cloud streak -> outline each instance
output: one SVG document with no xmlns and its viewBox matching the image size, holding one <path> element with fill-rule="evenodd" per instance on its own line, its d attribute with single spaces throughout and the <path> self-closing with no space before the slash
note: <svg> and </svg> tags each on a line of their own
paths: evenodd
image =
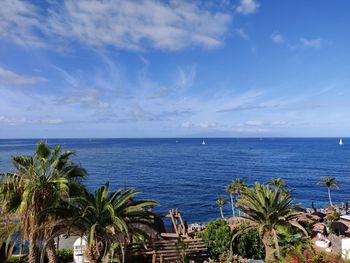
<svg viewBox="0 0 350 263">
<path fill-rule="evenodd" d="M 300 49 L 320 49 L 323 45 L 325 41 L 321 38 L 317 38 L 311 39 L 313 38 L 307 38 L 301 37 L 297 43 L 295 44 L 289 45 L 289 48 L 293 50 Z"/>
<path fill-rule="evenodd" d="M 17 74 L 14 72 L 0 67 L 0 84 L 9 85 L 31 85 L 36 84 L 40 82 L 46 82 L 47 80 L 46 78 L 37 76 L 24 76 Z"/>
<path fill-rule="evenodd" d="M 1 124 L 12 125 L 20 125 L 29 124 L 38 125 L 36 124 L 45 125 L 59 125 L 64 123 L 64 121 L 60 119 L 36 119 L 18 118 L 11 118 L 4 116 L 0 116 L 0 122 Z"/>
</svg>

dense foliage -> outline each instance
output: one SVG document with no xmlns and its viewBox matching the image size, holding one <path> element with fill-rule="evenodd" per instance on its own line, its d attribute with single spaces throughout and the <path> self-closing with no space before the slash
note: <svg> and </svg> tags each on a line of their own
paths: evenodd
<svg viewBox="0 0 350 263">
<path fill-rule="evenodd" d="M 60 249 L 57 251 L 58 261 L 60 263 L 64 263 L 73 262 L 73 249 Z M 0 261 L 0 262 L 11 263 L 26 263 L 27 261 L 27 257 L 10 256 L 7 260 L 4 259 Z M 45 263 L 48 262 L 47 257 L 45 260 Z"/>
<path fill-rule="evenodd" d="M 349 263 L 349 260 L 342 260 L 341 255 L 322 252 L 309 250 L 304 250 L 294 249 L 296 250 L 290 252 L 285 258 L 280 261 L 282 263 L 291 263 L 289 262 L 298 263 Z"/>
<path fill-rule="evenodd" d="M 278 241 L 278 226 L 293 226 L 301 229 L 306 236 L 307 236 L 306 230 L 298 223 L 297 219 L 300 213 L 296 211 L 291 194 L 278 187 L 271 188 L 271 186 L 257 183 L 252 187 L 243 190 L 238 198 L 237 206 L 244 214 L 243 218 L 250 224 L 246 229 L 241 231 L 246 231 L 253 228 L 258 229 L 259 234 L 265 248 L 265 261 L 271 261 L 275 260 L 275 251 L 278 257 L 280 251 Z M 240 234 L 238 232 L 233 238 L 233 239 Z"/>
<path fill-rule="evenodd" d="M 26 263 L 28 262 L 26 258 L 24 257 L 12 256 L 6 261 L 4 262 L 7 263 Z"/>
<path fill-rule="evenodd" d="M 198 234 L 198 237 L 202 238 L 205 243 L 209 246 L 211 254 L 217 259 L 220 255 L 223 257 L 227 257 L 231 252 L 236 255 L 247 258 L 261 259 L 265 257 L 265 253 L 264 246 L 262 242 L 256 229 L 252 229 L 246 232 L 242 232 L 237 238 L 233 244 L 232 251 L 230 250 L 232 235 L 246 227 L 243 225 L 239 226 L 231 231 L 231 230 L 226 221 L 220 219 L 215 221 L 209 222 L 205 230 L 204 230 Z"/>
<path fill-rule="evenodd" d="M 232 234 L 230 228 L 225 220 L 221 219 L 218 220 L 209 222 L 206 228 L 202 232 L 198 233 L 198 237 L 202 238 L 204 242 L 208 245 L 211 253 L 214 257 L 217 257 L 225 252 L 229 251 L 230 247 L 231 240 Z"/>
<path fill-rule="evenodd" d="M 242 232 L 235 240 L 232 245 L 232 252 L 245 258 L 254 259 L 264 259 L 265 255 L 265 250 L 264 245 L 261 240 L 259 234 L 258 230 L 253 228 L 245 232 Z M 245 228 L 246 227 L 244 224 L 239 226 L 233 230 L 233 233 L 236 233 L 241 230 Z"/>
<path fill-rule="evenodd" d="M 58 257 L 58 259 L 59 263 L 64 263 L 73 262 L 73 249 L 60 249 L 57 251 Z"/>
</svg>

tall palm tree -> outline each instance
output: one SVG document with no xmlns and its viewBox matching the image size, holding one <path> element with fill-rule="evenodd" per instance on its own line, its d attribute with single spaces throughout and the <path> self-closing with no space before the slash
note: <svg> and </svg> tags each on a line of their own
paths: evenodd
<svg viewBox="0 0 350 263">
<path fill-rule="evenodd" d="M 326 177 L 321 177 L 321 182 L 319 182 L 319 185 L 327 187 L 329 200 L 330 206 L 333 206 L 332 199 L 331 200 L 331 195 L 330 191 L 331 187 L 339 188 L 338 181 L 337 183 L 336 178 Z"/>
<path fill-rule="evenodd" d="M 227 198 L 224 196 L 219 196 L 216 201 L 216 206 L 219 207 L 221 216 L 224 220 L 223 208 L 226 203 Z"/>
<path fill-rule="evenodd" d="M 234 199 L 234 195 L 236 192 L 236 190 L 232 182 L 231 183 L 227 185 L 225 189 L 228 194 L 229 192 L 231 206 L 232 212 L 232 216 L 235 217 L 234 202 L 233 197 Z"/>
<path fill-rule="evenodd" d="M 49 226 L 49 222 L 55 220 L 54 216 L 46 217 L 43 222 L 41 218 L 41 214 L 46 208 L 58 206 L 62 200 L 68 200 L 71 192 L 70 187 L 86 175 L 86 171 L 82 168 L 72 162 L 69 158 L 75 153 L 72 151 L 61 151 L 61 147 L 57 146 L 52 149 L 44 142 L 38 142 L 33 156 L 17 156 L 13 158 L 13 163 L 17 172 L 2 174 L 2 178 L 0 186 L 0 200 L 3 204 L 5 208 L 5 212 L 12 214 L 18 221 L 18 231 L 22 232 L 22 238 L 28 239 L 29 243 L 29 255 L 28 259 L 29 263 L 36 263 L 38 259 L 39 253 L 38 245 L 47 238 L 52 230 Z M 50 263 L 57 263 L 57 258 L 54 241 L 52 241 L 48 244 L 47 252 Z"/>
<path fill-rule="evenodd" d="M 282 190 L 276 188 L 272 189 L 268 185 L 264 185 L 256 182 L 252 188 L 247 188 L 243 190 L 238 198 L 238 202 L 237 205 L 239 209 L 243 211 L 245 220 L 250 223 L 250 226 L 243 230 L 238 232 L 233 236 L 232 241 L 243 231 L 253 228 L 257 228 L 260 236 L 265 247 L 266 256 L 265 261 L 272 261 L 275 259 L 274 254 L 275 250 L 279 256 L 278 234 L 277 236 L 278 226 L 285 225 L 291 225 L 300 229 L 307 235 L 306 231 L 297 221 L 297 217 L 301 214 L 295 211 L 295 206 L 291 205 L 293 200 L 290 193 L 281 191 Z"/>
<path fill-rule="evenodd" d="M 228 194 L 229 192 L 230 198 L 230 200 L 233 217 L 235 216 L 234 207 L 234 194 L 236 194 L 238 193 L 246 187 L 247 187 L 246 183 L 241 179 L 239 178 L 233 179 L 231 183 L 227 185 L 225 189 Z"/>
<path fill-rule="evenodd" d="M 288 186 L 287 185 L 281 177 L 277 177 L 279 178 L 275 178 L 268 182 L 268 184 L 277 188 L 284 190 L 286 190 Z"/>
<path fill-rule="evenodd" d="M 67 219 L 66 223 L 80 232 L 82 236 L 86 236 L 87 246 L 84 254 L 90 263 L 100 263 L 110 250 L 113 244 L 118 242 L 121 248 L 123 261 L 124 263 L 124 248 L 130 237 L 130 232 L 135 232 L 142 231 L 142 226 L 147 225 L 151 225 L 154 221 L 154 214 L 146 209 L 156 206 L 158 203 L 154 201 L 144 200 L 136 201 L 132 199 L 139 193 L 133 189 L 126 190 L 120 189 L 114 192 L 109 192 L 109 181 L 105 185 L 97 189 L 94 194 L 90 193 L 86 190 L 80 197 L 72 198 L 73 211 L 72 209 L 73 216 L 69 219 Z"/>
</svg>

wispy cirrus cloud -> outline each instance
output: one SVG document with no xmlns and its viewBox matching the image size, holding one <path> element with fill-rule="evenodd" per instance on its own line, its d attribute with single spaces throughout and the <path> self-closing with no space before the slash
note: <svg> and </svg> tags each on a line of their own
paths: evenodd
<svg viewBox="0 0 350 263">
<path fill-rule="evenodd" d="M 315 38 L 309 38 L 301 37 L 297 43 L 295 44 L 291 44 L 290 43 L 289 48 L 293 50 L 300 49 L 320 49 L 323 45 L 325 43 L 324 39 L 320 38 L 321 37 Z"/>
<path fill-rule="evenodd" d="M 196 65 L 192 65 L 192 66 L 185 68 L 179 67 L 177 71 L 176 79 L 177 79 L 176 83 L 177 88 L 184 90 L 185 90 L 191 87 L 194 83 L 196 76 Z"/>
<path fill-rule="evenodd" d="M 32 3 L 18 0 L 5 0 L 1 2 L 0 17 L 0 37 L 13 41 L 17 44 L 40 47 L 48 46 L 52 43 L 59 41 L 65 44 L 76 41 L 90 46 L 113 46 L 120 49 L 137 50 L 148 48 L 172 51 L 179 50 L 194 46 L 209 48 L 214 48 L 222 45 L 222 41 L 229 29 L 233 16 L 225 10 L 208 10 L 202 1 L 195 2 L 177 1 L 162 2 L 151 0 L 125 1 L 121 0 L 89 1 L 82 0 L 70 1 L 64 1 L 57 4 L 47 1 L 48 8 L 44 9 L 38 7 Z"/>
<path fill-rule="evenodd" d="M 302 46 L 302 47 L 309 48 L 320 48 L 322 44 L 322 40 L 321 38 L 309 39 L 304 38 L 300 38 L 299 40 Z"/>
<path fill-rule="evenodd" d="M 219 109 L 217 112 L 233 112 L 248 111 L 252 110 L 263 109 L 268 107 L 267 105 L 257 104 L 256 105 L 252 104 L 250 105 L 239 105 L 228 108 Z"/>
<path fill-rule="evenodd" d="M 235 31 L 236 35 L 245 40 L 249 40 L 249 36 L 248 35 L 243 28 L 237 28 Z"/>
<path fill-rule="evenodd" d="M 47 81 L 47 79 L 43 77 L 37 76 L 26 76 L 20 75 L 12 71 L 0 67 L 0 84 L 9 85 L 30 85 L 38 83 Z"/>
<path fill-rule="evenodd" d="M 62 124 L 65 122 L 63 120 L 59 119 L 35 119 L 19 118 L 12 118 L 5 116 L 0 116 L 0 124 L 11 125 L 16 125 L 33 124 L 52 125 L 57 125 Z"/>
<path fill-rule="evenodd" d="M 245 111 L 263 108 L 265 107 L 265 105 L 259 104 L 257 102 L 259 98 L 261 98 L 264 93 L 263 91 L 257 90 L 249 90 L 247 91 L 230 98 L 230 96 L 224 101 L 218 105 L 216 106 L 220 107 L 215 111 L 220 113 L 230 112 Z"/>
</svg>

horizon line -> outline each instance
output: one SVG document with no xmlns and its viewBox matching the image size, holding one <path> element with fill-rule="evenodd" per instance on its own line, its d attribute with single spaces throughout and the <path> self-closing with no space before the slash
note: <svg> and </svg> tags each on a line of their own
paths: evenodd
<svg viewBox="0 0 350 263">
<path fill-rule="evenodd" d="M 47 140 L 52 139 L 56 140 L 61 139 L 66 139 L 70 140 L 75 139 L 93 140 L 104 139 L 265 139 L 321 139 L 329 139 L 350 138 L 350 136 L 205 136 L 183 137 L 178 137 L 42 137 L 44 138 L 34 137 L 22 138 L 18 137 L 8 138 L 0 138 L 0 140 Z"/>
</svg>

